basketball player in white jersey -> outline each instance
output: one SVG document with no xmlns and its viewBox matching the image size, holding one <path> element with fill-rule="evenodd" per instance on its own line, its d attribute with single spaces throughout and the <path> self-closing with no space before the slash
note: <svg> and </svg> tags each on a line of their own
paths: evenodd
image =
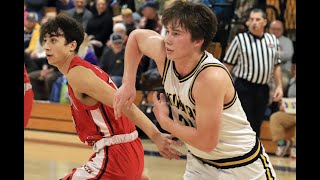
<svg viewBox="0 0 320 180">
<path fill-rule="evenodd" d="M 125 67 L 122 85 L 116 94 L 114 101 L 115 116 L 119 116 L 123 108 L 130 108 L 135 96 L 135 75 L 138 65 L 143 54 L 155 60 L 158 69 L 162 77 L 165 93 L 160 95 L 159 100 L 156 92 L 153 97 L 154 105 L 153 111 L 161 127 L 184 142 L 188 148 L 187 163 L 184 175 L 184 180 L 211 180 L 215 179 L 222 180 L 246 180 L 253 179 L 257 180 L 276 179 L 275 173 L 268 156 L 259 140 L 250 126 L 235 90 L 230 74 L 224 65 L 205 50 L 217 31 L 217 18 L 207 6 L 187 2 L 177 1 L 163 12 L 162 21 L 167 31 L 164 38 L 154 31 L 137 29 L 131 33 L 125 50 Z M 173 121 L 169 116 L 169 110 L 165 97 L 166 95 L 172 111 Z"/>
</svg>

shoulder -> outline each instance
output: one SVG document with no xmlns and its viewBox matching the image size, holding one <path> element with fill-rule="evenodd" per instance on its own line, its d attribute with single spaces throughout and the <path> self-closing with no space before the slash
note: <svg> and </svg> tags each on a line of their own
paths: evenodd
<svg viewBox="0 0 320 180">
<path fill-rule="evenodd" d="M 197 81 L 206 86 L 209 84 L 215 84 L 213 85 L 222 84 L 229 78 L 229 76 L 226 69 L 225 69 L 223 65 L 217 64 L 208 66 L 205 68 L 200 72 L 199 73 L 196 80 Z"/>
<path fill-rule="evenodd" d="M 279 41 L 283 41 L 287 43 L 292 43 L 292 41 L 289 37 L 283 36 L 282 35 L 279 39 Z"/>
</svg>

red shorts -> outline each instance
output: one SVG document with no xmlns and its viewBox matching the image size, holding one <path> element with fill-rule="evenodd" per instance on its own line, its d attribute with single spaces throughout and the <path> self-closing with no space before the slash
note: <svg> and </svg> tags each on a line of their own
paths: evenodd
<svg viewBox="0 0 320 180">
<path fill-rule="evenodd" d="M 73 169 L 73 172 L 63 178 L 63 180 L 67 180 L 69 177 L 69 180 L 92 180 L 96 179 L 109 180 L 140 180 L 141 178 L 144 167 L 144 152 L 140 137 L 131 142 L 107 146 L 102 149 L 98 152 L 93 154 L 90 158 L 89 161 L 82 166 L 78 168 Z"/>
</svg>

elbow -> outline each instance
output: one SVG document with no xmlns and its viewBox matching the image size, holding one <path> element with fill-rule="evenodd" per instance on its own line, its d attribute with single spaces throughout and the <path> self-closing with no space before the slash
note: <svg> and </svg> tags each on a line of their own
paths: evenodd
<svg viewBox="0 0 320 180">
<path fill-rule="evenodd" d="M 207 153 L 209 153 L 213 151 L 216 147 L 217 145 L 217 141 L 212 141 L 212 140 L 209 142 L 202 141 L 204 142 L 200 145 L 199 150 L 203 151 Z"/>
</svg>

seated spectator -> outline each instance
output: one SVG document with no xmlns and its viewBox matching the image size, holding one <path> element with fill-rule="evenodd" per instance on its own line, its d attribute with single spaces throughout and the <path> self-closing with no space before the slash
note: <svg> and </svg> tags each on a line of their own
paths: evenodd
<svg viewBox="0 0 320 180">
<path fill-rule="evenodd" d="M 113 25 L 112 14 L 109 10 L 108 8 L 109 2 L 108 0 L 97 0 L 95 4 L 95 5 L 97 11 L 97 15 L 93 13 L 93 17 L 89 20 L 87 26 L 85 30 L 86 32 L 89 36 L 93 36 L 94 40 L 96 40 L 100 42 L 102 46 L 94 46 L 94 50 L 97 57 L 100 58 L 102 54 L 102 52 L 105 46 L 105 44 L 108 40 L 113 30 Z"/>
<path fill-rule="evenodd" d="M 118 87 L 120 87 L 122 83 L 122 80 L 124 68 L 124 53 L 125 51 L 124 40 L 121 34 L 117 33 L 112 33 L 110 37 L 111 43 L 111 47 L 109 48 L 105 48 L 100 59 L 100 65 L 101 69 L 108 73 Z"/>
<path fill-rule="evenodd" d="M 25 0 L 24 3 L 25 1 L 26 8 L 28 12 L 31 12 L 36 13 L 39 21 L 42 19 L 43 15 L 43 13 L 48 4 L 48 1 L 46 0 Z"/>
<path fill-rule="evenodd" d="M 283 86 L 285 92 L 287 88 L 289 80 L 292 78 L 292 58 L 294 53 L 294 49 L 292 40 L 284 35 L 284 24 L 279 20 L 275 20 L 270 23 L 270 27 L 269 29 L 270 33 L 274 34 L 279 41 L 280 49 L 279 53 L 280 53 L 281 62 L 282 78 Z"/>
<path fill-rule="evenodd" d="M 39 32 L 40 28 L 39 19 L 37 14 L 33 12 L 29 12 L 26 18 L 26 24 L 24 27 L 24 49 L 27 54 L 31 54 L 33 51 L 35 47 L 37 41 L 39 41 Z"/>
<path fill-rule="evenodd" d="M 153 30 L 159 33 L 160 34 L 162 28 L 161 17 L 158 13 L 157 11 L 159 7 L 157 2 L 149 1 L 148 1 L 142 5 L 141 8 L 141 12 L 143 16 L 139 22 L 138 27 L 140 29 L 148 29 Z"/>
<path fill-rule="evenodd" d="M 124 24 L 122 23 L 117 23 L 115 24 L 114 24 L 113 28 L 113 32 L 115 32 L 121 34 L 124 40 L 124 45 L 126 45 L 128 39 L 128 35 L 126 33 L 126 28 Z M 111 46 L 111 40 L 109 39 L 106 44 L 106 46 L 110 48 Z"/>
<path fill-rule="evenodd" d="M 91 19 L 93 15 L 92 12 L 87 9 L 86 8 L 86 0 L 74 0 L 74 5 L 75 7 L 66 11 L 66 14 L 70 17 L 74 18 L 75 19 L 82 24 L 85 30 L 88 23 L 89 19 Z"/>
<path fill-rule="evenodd" d="M 291 140 L 287 139 L 285 139 L 286 135 L 285 133 L 286 129 L 288 129 L 296 126 L 296 114 L 294 113 L 285 112 L 284 106 L 281 103 L 281 105 L 278 112 L 273 113 L 270 117 L 270 128 L 273 142 L 277 143 L 277 146 L 276 155 L 280 157 L 283 157 L 286 153 L 289 147 L 291 146 L 290 153 L 290 157 L 295 158 L 296 158 L 296 135 L 295 133 Z M 294 76 L 289 82 L 288 94 L 287 97 L 290 98 L 295 98 L 296 96 L 296 76 Z"/>
<path fill-rule="evenodd" d="M 68 10 L 74 8 L 74 0 L 57 0 L 56 3 L 56 9 L 58 14 L 60 13 L 64 13 Z"/>
<path fill-rule="evenodd" d="M 121 14 L 123 21 L 124 24 L 126 28 L 126 32 L 129 37 L 129 35 L 134 29 L 136 29 L 138 24 L 134 21 L 133 17 L 133 13 L 131 9 L 127 8 L 125 8 L 121 10 Z"/>
<path fill-rule="evenodd" d="M 56 79 L 62 75 L 57 68 L 51 65 L 49 65 L 47 61 L 42 65 L 42 69 L 33 71 L 29 73 L 29 76 L 31 84 L 33 88 L 34 95 L 34 99 L 39 100 L 48 100 L 51 91 L 52 85 Z"/>
<path fill-rule="evenodd" d="M 282 80 L 283 92 L 287 92 L 289 81 L 293 76 L 292 71 L 292 62 L 294 51 L 293 42 L 287 37 L 283 35 L 284 33 L 284 27 L 283 23 L 279 20 L 275 20 L 270 23 L 270 27 L 269 30 L 271 34 L 274 34 L 279 41 L 279 53 L 281 61 L 281 68 Z M 277 102 L 273 102 L 272 100 L 272 96 L 275 89 L 275 80 L 273 79 L 269 82 L 270 92 L 269 104 L 265 115 L 267 119 L 269 118 L 270 114 L 275 112 L 279 110 L 279 103 Z"/>
</svg>

